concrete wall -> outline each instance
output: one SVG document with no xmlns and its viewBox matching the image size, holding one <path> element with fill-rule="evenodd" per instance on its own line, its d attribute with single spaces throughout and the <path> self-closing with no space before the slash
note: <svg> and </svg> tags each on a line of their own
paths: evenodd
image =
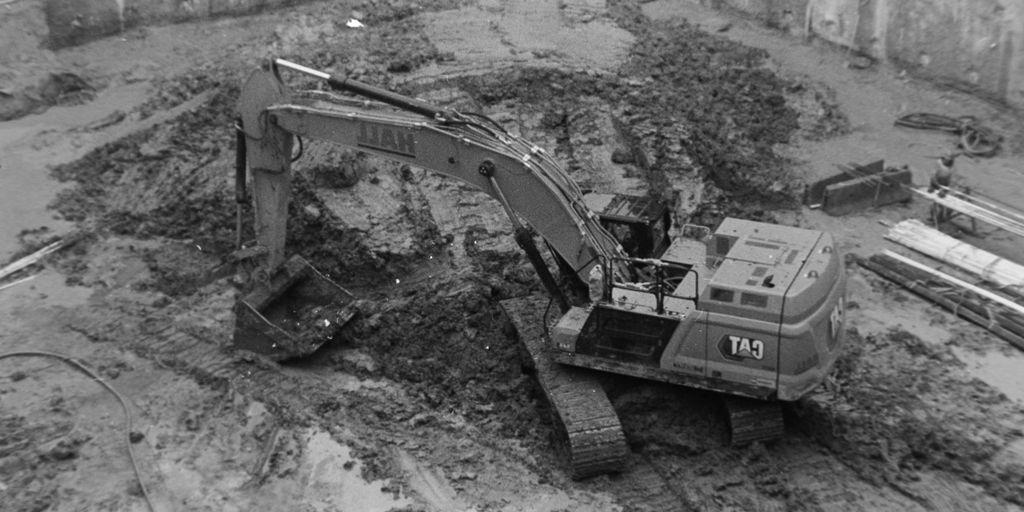
<svg viewBox="0 0 1024 512">
<path fill-rule="evenodd" d="M 219 15 L 251 13 L 270 7 L 301 3 L 303 0 L 44 0 L 43 8 L 49 30 L 48 46 L 54 49 L 76 45 L 92 39 L 117 33 L 125 28 L 156 23 L 211 17 Z"/>
<path fill-rule="evenodd" d="M 769 25 L 796 33 L 808 33 L 875 58 L 892 62 L 916 74 L 973 89 L 978 93 L 1024 108 L 1024 0 L 704 0 L 712 6 L 728 6 L 756 16 Z"/>
<path fill-rule="evenodd" d="M 961 85 L 1018 107 L 1024 107 L 1024 0 L 700 0 L 714 7 L 728 6 L 757 16 L 770 26 L 796 33 L 811 34 L 878 59 L 890 61 L 918 75 Z M 48 31 L 48 47 L 58 48 L 77 44 L 139 25 L 257 11 L 269 7 L 300 3 L 304 0 L 42 0 Z"/>
</svg>

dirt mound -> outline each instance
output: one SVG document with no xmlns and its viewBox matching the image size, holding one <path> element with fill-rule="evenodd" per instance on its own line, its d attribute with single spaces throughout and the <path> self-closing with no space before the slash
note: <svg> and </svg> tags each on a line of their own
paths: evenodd
<svg viewBox="0 0 1024 512">
<path fill-rule="evenodd" d="M 507 434 L 518 430 L 513 420 L 526 407 L 527 383 L 520 369 L 518 345 L 495 301 L 495 291 L 485 282 L 444 280 L 430 283 L 407 290 L 385 302 L 373 301 L 376 305 L 360 323 L 354 336 L 376 362 L 375 375 L 411 384 L 413 394 L 422 398 L 428 407 L 436 411 L 457 411 L 471 420 L 499 424 Z"/>
<path fill-rule="evenodd" d="M 764 219 L 768 207 L 795 207 L 803 185 L 791 170 L 793 164 L 774 152 L 774 145 L 787 143 L 798 133 L 820 132 L 826 126 L 840 132 L 845 124 L 832 99 L 818 88 L 781 78 L 766 67 L 767 53 L 703 33 L 686 23 L 643 25 L 626 64 L 614 74 L 597 73 L 589 70 L 523 69 L 463 78 L 458 84 L 484 106 L 518 103 L 523 108 L 545 113 L 541 125 L 551 132 L 567 131 L 564 126 L 586 104 L 581 98 L 597 97 L 614 117 L 625 150 L 623 160 L 647 181 L 650 191 L 657 191 L 673 201 L 672 193 L 682 193 L 670 186 L 676 175 L 696 176 L 705 182 L 704 200 L 699 202 L 697 212 L 688 212 L 712 224 L 726 214 Z M 555 154 L 565 155 L 570 169 L 587 166 L 572 155 L 585 153 L 582 147 L 566 147 L 570 139 L 561 137 Z M 617 142 L 588 139 L 583 144 L 598 145 Z M 789 103 L 804 103 L 798 112 Z"/>
<path fill-rule="evenodd" d="M 830 393 L 813 397 L 802 404 L 799 412 L 809 433 L 843 456 L 864 478 L 879 484 L 884 483 L 902 487 L 919 479 L 918 470 L 932 469 L 950 472 L 1012 503 L 1023 504 L 1020 468 L 1002 468 L 997 463 L 997 455 L 1009 444 L 1024 437 L 1019 422 L 1024 409 L 990 386 L 957 370 L 964 366 L 947 347 L 935 347 L 904 330 L 894 329 L 885 336 L 859 336 L 856 330 L 849 330 L 849 348 L 838 363 Z"/>
</svg>

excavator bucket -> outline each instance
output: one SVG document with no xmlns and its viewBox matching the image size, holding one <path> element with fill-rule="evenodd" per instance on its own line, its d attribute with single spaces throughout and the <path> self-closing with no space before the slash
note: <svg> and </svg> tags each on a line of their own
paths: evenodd
<svg viewBox="0 0 1024 512">
<path fill-rule="evenodd" d="M 300 257 L 295 256 L 285 262 L 268 283 L 257 284 L 254 289 L 236 303 L 235 308 L 236 320 L 234 338 L 234 347 L 257 353 L 278 361 L 310 355 L 323 345 L 339 336 L 340 330 L 356 313 L 352 294 L 329 279 Z"/>
</svg>

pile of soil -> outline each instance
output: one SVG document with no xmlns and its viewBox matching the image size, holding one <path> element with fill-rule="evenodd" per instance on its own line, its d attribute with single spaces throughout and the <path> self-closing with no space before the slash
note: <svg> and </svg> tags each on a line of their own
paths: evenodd
<svg viewBox="0 0 1024 512">
<path fill-rule="evenodd" d="M 792 142 L 795 136 L 839 134 L 848 124 L 831 97 L 816 87 L 780 77 L 766 67 L 767 53 L 710 35 L 684 22 L 638 25 L 637 40 L 626 63 L 612 75 L 589 70 L 525 69 L 460 78 L 459 86 L 483 106 L 517 105 L 543 114 L 540 128 L 554 134 L 566 134 L 579 126 L 568 126 L 587 105 L 585 98 L 598 98 L 602 108 L 611 112 L 624 147 L 622 160 L 647 182 L 650 193 L 672 203 L 681 192 L 670 186 L 675 175 L 692 175 L 704 182 L 704 200 L 687 214 L 700 223 L 714 225 L 727 215 L 769 221 L 773 210 L 797 207 L 804 184 L 793 171 L 795 164 L 774 151 L 776 145 Z M 570 136 L 559 136 L 555 153 L 566 161 L 570 171 L 587 165 L 574 156 L 586 153 L 581 147 L 569 147 Z M 615 143 L 590 139 L 583 144 Z"/>
</svg>

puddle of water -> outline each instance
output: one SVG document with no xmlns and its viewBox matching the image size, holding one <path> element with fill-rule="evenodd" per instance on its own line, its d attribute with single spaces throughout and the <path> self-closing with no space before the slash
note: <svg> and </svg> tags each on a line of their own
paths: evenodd
<svg viewBox="0 0 1024 512">
<path fill-rule="evenodd" d="M 365 481 L 360 477 L 361 465 L 351 454 L 349 448 L 334 441 L 327 432 L 312 430 L 307 433 L 305 457 L 303 470 L 309 473 L 305 496 L 308 502 L 316 511 L 350 510 L 366 512 L 384 512 L 413 505 L 413 501 L 403 496 L 396 498 L 391 494 L 382 492 L 385 481 Z"/>
<path fill-rule="evenodd" d="M 959 359 L 967 364 L 971 374 L 982 380 L 1018 402 L 1024 403 L 1024 373 L 1020 371 L 1024 366 L 1024 355 L 1013 353 L 1004 353 L 997 351 L 981 354 L 953 347 L 954 352 Z"/>
<path fill-rule="evenodd" d="M 336 389 L 351 392 L 357 391 L 361 389 L 379 389 L 388 387 L 389 383 L 385 381 L 368 379 L 362 379 L 354 375 L 335 370 L 322 368 L 314 369 L 299 367 L 284 366 L 281 370 L 284 374 L 302 379 L 307 379 L 314 378 L 323 381 L 328 382 L 332 389 Z"/>
<path fill-rule="evenodd" d="M 66 277 L 51 269 L 45 269 L 27 280 L 11 286 L 0 291 L 0 320 L 6 317 L 27 319 L 34 316 L 43 316 L 52 314 L 50 307 L 56 306 L 71 307 L 85 303 L 94 290 L 86 287 L 70 286 L 66 285 Z"/>
<path fill-rule="evenodd" d="M 48 167 L 75 160 L 94 148 L 137 129 L 135 125 L 125 122 L 101 132 L 75 135 L 68 131 L 103 118 L 118 110 L 129 110 L 145 101 L 147 84 L 130 84 L 101 92 L 94 100 L 82 105 L 53 107 L 42 113 L 28 116 L 0 124 L 0 220 L 0 261 L 5 261 L 21 247 L 16 237 L 21 230 L 46 226 L 57 236 L 70 230 L 73 224 L 56 218 L 47 207 L 57 193 L 68 185 L 52 180 Z M 40 139 L 43 133 L 53 131 L 47 137 Z"/>
<path fill-rule="evenodd" d="M 28 157 L 11 150 L 10 146 L 3 145 L 0 138 L 0 148 L 4 148 L 4 154 L 0 159 L 0 200 L 0 218 L 4 219 L 0 224 L 0 261 L 6 261 L 21 248 L 16 235 L 22 230 L 47 226 L 55 233 L 66 232 L 70 224 L 56 219 L 45 209 L 56 193 L 65 186 L 51 179 L 43 165 L 37 162 L 30 162 Z M 8 130 L 4 133 L 16 136 L 15 130 Z"/>
<path fill-rule="evenodd" d="M 337 383 L 344 391 L 356 391 L 363 388 L 376 389 L 387 387 L 387 383 L 379 381 L 361 379 L 352 375 L 346 374 L 339 374 L 337 377 Z"/>
</svg>

